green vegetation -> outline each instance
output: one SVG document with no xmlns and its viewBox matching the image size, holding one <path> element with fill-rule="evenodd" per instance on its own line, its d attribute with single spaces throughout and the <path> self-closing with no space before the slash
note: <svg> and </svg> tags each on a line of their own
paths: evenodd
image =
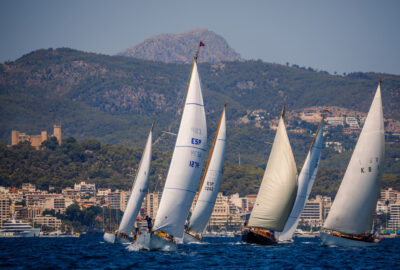
<svg viewBox="0 0 400 270">
<path fill-rule="evenodd" d="M 14 186 L 18 187 L 27 182 L 35 184 L 38 188 L 46 190 L 51 186 L 58 192 L 63 188 L 70 186 L 81 181 L 96 183 L 96 187 L 106 187 L 114 189 L 130 189 L 143 149 L 103 144 L 94 139 L 90 139 L 79 142 L 72 137 L 66 137 L 60 147 L 52 138 L 42 144 L 42 150 L 36 150 L 27 143 L 21 143 L 10 148 L 0 143 L 0 186 Z M 240 193 L 240 195 L 257 194 L 263 175 L 267 157 L 257 162 L 261 165 L 241 165 L 229 161 L 225 162 L 221 191 L 227 194 Z M 318 194 L 334 196 L 342 178 L 351 154 L 349 151 L 340 154 L 328 149 L 324 149 L 320 167 L 311 196 Z M 398 157 L 400 150 L 398 144 L 386 144 L 386 152 L 385 173 L 383 177 L 383 187 L 391 187 L 400 190 L 400 161 Z M 170 153 L 154 150 L 152 160 L 149 191 L 161 191 L 163 187 L 171 157 Z M 306 150 L 297 162 L 299 172 L 305 157 Z M 302 138 L 297 137 L 292 140 L 296 142 Z"/>
</svg>

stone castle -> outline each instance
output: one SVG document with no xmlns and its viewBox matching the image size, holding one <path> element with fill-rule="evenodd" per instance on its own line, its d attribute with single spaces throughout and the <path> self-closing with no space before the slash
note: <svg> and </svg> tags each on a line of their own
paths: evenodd
<svg viewBox="0 0 400 270">
<path fill-rule="evenodd" d="M 49 138 L 52 136 L 48 136 L 47 131 L 42 131 L 40 135 L 29 135 L 16 130 L 12 130 L 11 139 L 11 145 L 16 145 L 20 142 L 29 141 L 34 148 L 39 149 L 40 145 Z M 57 140 L 59 145 L 61 145 L 62 137 L 61 129 L 61 125 L 54 125 L 53 128 L 54 128 L 53 135 Z"/>
</svg>

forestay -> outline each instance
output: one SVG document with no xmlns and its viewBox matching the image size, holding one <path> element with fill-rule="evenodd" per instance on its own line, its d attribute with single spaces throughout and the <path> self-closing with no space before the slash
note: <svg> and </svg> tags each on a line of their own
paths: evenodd
<svg viewBox="0 0 400 270">
<path fill-rule="evenodd" d="M 220 123 L 218 127 L 213 146 L 210 152 L 211 158 L 209 159 L 200 193 L 196 205 L 189 222 L 189 230 L 201 234 L 204 230 L 208 222 L 213 210 L 219 189 L 221 180 L 224 161 L 226 138 L 226 130 L 225 107 L 224 108 L 220 119 Z"/>
<path fill-rule="evenodd" d="M 296 197 L 297 187 L 297 169 L 282 115 L 279 121 L 278 127 L 267 165 L 258 195 L 248 223 L 248 227 L 257 227 L 275 231 L 282 231 L 292 209 Z"/>
<path fill-rule="evenodd" d="M 320 160 L 323 143 L 323 128 L 324 124 L 322 119 L 316 133 L 305 161 L 302 169 L 299 175 L 298 180 L 298 188 L 296 200 L 290 215 L 286 223 L 283 231 L 274 235 L 281 241 L 286 241 L 291 240 L 299 222 L 299 218 L 304 208 L 306 202 L 310 194 L 317 173 Z"/>
<path fill-rule="evenodd" d="M 193 64 L 192 72 L 180 126 L 171 162 L 162 196 L 154 225 L 154 230 L 159 230 L 179 238 L 183 237 L 184 224 L 187 217 L 199 183 L 207 141 L 207 134 L 205 113 L 200 81 L 197 68 L 196 59 Z"/>
<path fill-rule="evenodd" d="M 384 127 L 380 84 L 379 84 L 374 98 L 359 138 L 343 179 L 324 225 L 325 228 L 348 234 L 360 234 L 371 230 L 373 218 L 375 211 L 380 189 L 380 181 L 382 170 L 382 164 L 384 156 Z"/>
<path fill-rule="evenodd" d="M 152 125 L 147 141 L 139 166 L 129 199 L 128 203 L 120 224 L 118 231 L 127 235 L 129 235 L 133 228 L 134 224 L 142 203 L 143 199 L 148 188 L 148 182 L 150 171 L 151 158 L 152 144 L 152 133 L 153 127 Z"/>
</svg>

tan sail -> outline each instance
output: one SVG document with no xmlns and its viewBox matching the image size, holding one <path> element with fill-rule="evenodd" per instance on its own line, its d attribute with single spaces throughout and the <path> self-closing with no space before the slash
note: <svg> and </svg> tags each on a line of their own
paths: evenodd
<svg viewBox="0 0 400 270">
<path fill-rule="evenodd" d="M 282 231 L 293 207 L 297 191 L 297 169 L 287 133 L 282 115 L 280 119 L 277 131 L 271 151 L 265 172 L 257 198 L 249 220 L 248 226 L 262 228 L 274 231 Z"/>
</svg>

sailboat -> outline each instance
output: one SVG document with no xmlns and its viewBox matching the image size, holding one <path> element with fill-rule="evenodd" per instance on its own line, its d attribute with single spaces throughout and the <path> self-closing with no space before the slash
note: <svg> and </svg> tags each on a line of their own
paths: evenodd
<svg viewBox="0 0 400 270">
<path fill-rule="evenodd" d="M 148 136 L 146 145 L 144 150 L 142 156 L 136 176 L 135 180 L 132 187 L 132 191 L 125 211 L 118 229 L 116 232 L 106 232 L 103 237 L 106 242 L 113 243 L 130 243 L 129 235 L 131 234 L 132 230 L 146 192 L 148 188 L 148 183 L 150 171 L 151 158 L 152 144 L 152 134 L 154 122 Z"/>
<path fill-rule="evenodd" d="M 284 119 L 284 106 L 283 108 L 276 134 L 261 185 L 251 214 L 249 220 L 242 233 L 242 240 L 246 242 L 264 245 L 269 245 L 277 243 L 274 232 L 281 232 L 284 228 L 286 222 L 293 207 L 295 201 L 297 190 L 297 170 L 294 158 L 285 126 Z"/>
<path fill-rule="evenodd" d="M 360 247 L 377 245 L 381 240 L 375 238 L 370 232 L 373 222 L 373 218 L 376 210 L 376 206 L 380 191 L 380 184 L 382 172 L 382 164 L 384 157 L 384 126 L 381 93 L 381 83 L 379 83 L 373 100 L 359 138 L 332 206 L 324 225 L 326 231 L 319 233 L 323 244 L 330 246 L 358 246 Z"/>
<path fill-rule="evenodd" d="M 197 50 L 193 63 L 192 70 L 179 130 L 166 181 L 157 213 L 152 233 L 142 234 L 137 238 L 137 243 L 141 249 L 154 250 L 176 250 L 177 239 L 183 238 L 185 221 L 187 217 L 199 184 L 203 162 L 207 144 L 207 130 L 205 112 L 200 82 L 197 66 L 197 57 L 200 50 Z M 204 46 L 201 41 L 199 48 Z"/>
<path fill-rule="evenodd" d="M 206 227 L 212 213 L 215 204 L 219 189 L 222 176 L 222 171 L 224 163 L 225 148 L 226 142 L 226 116 L 225 118 L 226 104 L 223 109 L 217 130 L 209 156 L 205 171 L 203 175 L 200 187 L 201 190 L 194 210 L 190 218 L 189 222 L 185 228 L 185 232 L 183 240 L 184 243 L 200 242 L 202 238 L 202 234 Z"/>
<path fill-rule="evenodd" d="M 312 142 L 307 156 L 302 169 L 299 175 L 298 180 L 298 188 L 297 195 L 294 206 L 286 223 L 283 232 L 279 232 L 274 235 L 278 238 L 279 242 L 289 242 L 293 241 L 292 238 L 295 231 L 299 222 L 299 219 L 302 212 L 310 194 L 314 181 L 316 177 L 321 156 L 321 152 L 323 144 L 323 117 L 318 126 L 317 131 Z"/>
</svg>

